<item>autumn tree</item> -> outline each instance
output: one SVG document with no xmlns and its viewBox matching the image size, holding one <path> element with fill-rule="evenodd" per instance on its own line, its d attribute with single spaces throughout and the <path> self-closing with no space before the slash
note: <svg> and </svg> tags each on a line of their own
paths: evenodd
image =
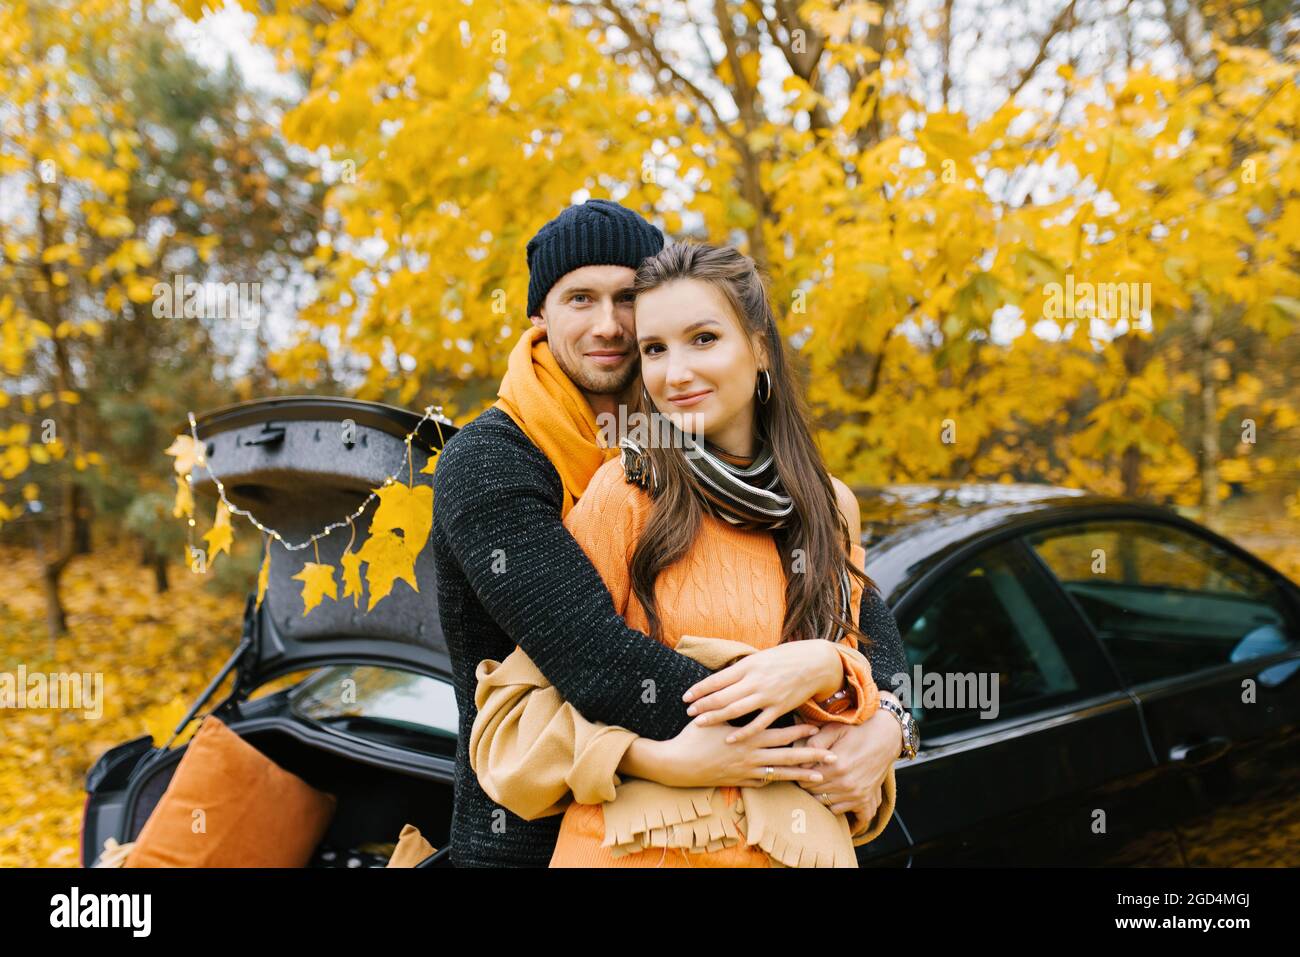
<svg viewBox="0 0 1300 957">
<path fill-rule="evenodd" d="M 1068 0 L 1055 5 L 827 0 L 581 0 L 444 5 L 414 1 L 244 3 L 260 16 L 259 33 L 309 85 L 302 103 L 284 118 L 286 136 L 329 154 L 336 168 L 327 202 L 328 235 L 308 264 L 321 278 L 294 345 L 275 357 L 276 372 L 313 385 L 349 367 L 362 395 L 411 402 L 429 395 L 465 417 L 492 399 L 509 346 L 523 326 L 524 240 L 568 202 L 605 194 L 654 215 L 671 235 L 737 242 L 771 273 L 774 306 L 805 373 L 830 468 L 857 482 L 929 479 L 1050 481 L 1186 505 L 1225 494 L 1206 461 L 1196 416 L 1222 417 L 1190 400 L 1199 383 L 1174 345 L 1196 326 L 1197 304 L 1241 334 L 1276 341 L 1296 327 L 1296 72 L 1287 20 L 1273 13 L 1267 43 L 1243 42 L 1248 4 L 1144 5 Z M 1281 455 L 1295 454 L 1285 395 L 1265 410 Z M 1233 377 L 1227 394 L 1246 398 L 1251 380 Z M 1170 65 L 1164 51 L 1184 44 L 1191 54 Z"/>
<path fill-rule="evenodd" d="M 235 397 L 229 360 L 258 339 L 261 316 L 194 316 L 160 307 L 160 292 L 180 273 L 186 282 L 282 283 L 314 243 L 316 194 L 302 161 L 291 159 L 260 101 L 247 92 L 235 72 L 211 75 L 192 60 L 169 32 L 168 8 L 147 6 L 135 14 L 115 3 L 38 1 L 6 5 L 0 16 L 7 69 L 0 78 L 0 170 L 6 208 L 0 229 L 0 319 L 4 345 L 3 520 L 24 515 L 45 555 L 45 582 L 51 632 L 65 628 L 57 584 L 69 560 L 86 541 L 93 509 L 119 523 L 130 518 L 163 587 L 171 500 L 167 467 L 157 453 L 190 407 L 221 404 Z"/>
</svg>

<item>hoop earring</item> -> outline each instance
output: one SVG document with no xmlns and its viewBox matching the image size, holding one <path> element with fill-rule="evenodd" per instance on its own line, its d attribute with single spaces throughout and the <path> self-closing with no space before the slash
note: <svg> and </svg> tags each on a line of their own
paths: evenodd
<svg viewBox="0 0 1300 957">
<path fill-rule="evenodd" d="M 760 371 L 756 389 L 757 396 L 760 404 L 767 404 L 771 396 L 771 376 L 769 370 L 765 369 Z"/>
</svg>

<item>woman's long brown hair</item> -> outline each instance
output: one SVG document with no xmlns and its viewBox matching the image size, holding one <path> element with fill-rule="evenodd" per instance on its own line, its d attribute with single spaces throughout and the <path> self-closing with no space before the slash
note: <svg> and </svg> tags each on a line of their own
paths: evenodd
<svg viewBox="0 0 1300 957">
<path fill-rule="evenodd" d="M 829 474 L 808 429 L 806 408 L 768 299 L 767 287 L 753 260 L 732 247 L 698 243 L 675 243 L 642 262 L 632 287 L 637 295 L 677 280 L 691 279 L 711 283 L 725 296 L 745 333 L 761 335 L 766 343 L 772 391 L 768 403 L 755 402 L 755 435 L 771 449 L 783 488 L 793 501 L 793 514 L 786 528 L 774 530 L 785 574 L 785 613 L 781 641 L 828 637 L 842 628 L 868 645 L 871 641 L 852 621 L 841 614 L 840 570 L 844 569 L 865 587 L 875 589 L 875 583 L 849 560 L 850 532 L 839 508 Z M 646 452 L 659 483 L 651 514 L 635 548 L 630 567 L 631 589 L 646 612 L 652 637 L 660 638 L 661 625 L 654 588 L 660 572 L 685 556 L 700 530 L 706 502 L 692 474 L 684 451 L 652 440 Z M 642 388 L 632 408 L 646 416 L 655 411 Z M 650 429 L 652 437 L 662 434 L 660 429 Z"/>
</svg>

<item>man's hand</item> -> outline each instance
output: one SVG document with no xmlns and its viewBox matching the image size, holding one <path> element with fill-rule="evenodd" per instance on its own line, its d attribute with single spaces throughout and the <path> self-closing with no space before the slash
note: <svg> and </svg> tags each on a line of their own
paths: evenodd
<svg viewBox="0 0 1300 957">
<path fill-rule="evenodd" d="M 890 768 L 899 756 L 902 746 L 902 729 L 894 716 L 882 710 L 862 725 L 829 723 L 802 744 L 811 747 L 828 748 L 839 757 L 837 763 L 812 765 L 824 775 L 822 783 L 800 782 L 800 786 L 812 793 L 836 814 L 857 813 L 863 821 L 874 817 L 883 795 L 882 786 Z"/>
</svg>

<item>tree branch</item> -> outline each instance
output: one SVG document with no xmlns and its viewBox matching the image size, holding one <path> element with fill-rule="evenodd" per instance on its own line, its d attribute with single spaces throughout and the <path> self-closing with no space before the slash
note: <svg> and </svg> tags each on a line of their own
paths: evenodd
<svg viewBox="0 0 1300 957">
<path fill-rule="evenodd" d="M 1071 0 L 1068 4 L 1061 10 L 1048 28 L 1041 40 L 1037 53 L 1033 61 L 1022 74 L 1018 81 L 1011 87 L 1007 100 L 1013 99 L 1032 77 L 1038 69 L 1047 58 L 1047 51 L 1051 41 L 1064 29 L 1066 23 L 1072 21 L 1077 0 Z"/>
</svg>

